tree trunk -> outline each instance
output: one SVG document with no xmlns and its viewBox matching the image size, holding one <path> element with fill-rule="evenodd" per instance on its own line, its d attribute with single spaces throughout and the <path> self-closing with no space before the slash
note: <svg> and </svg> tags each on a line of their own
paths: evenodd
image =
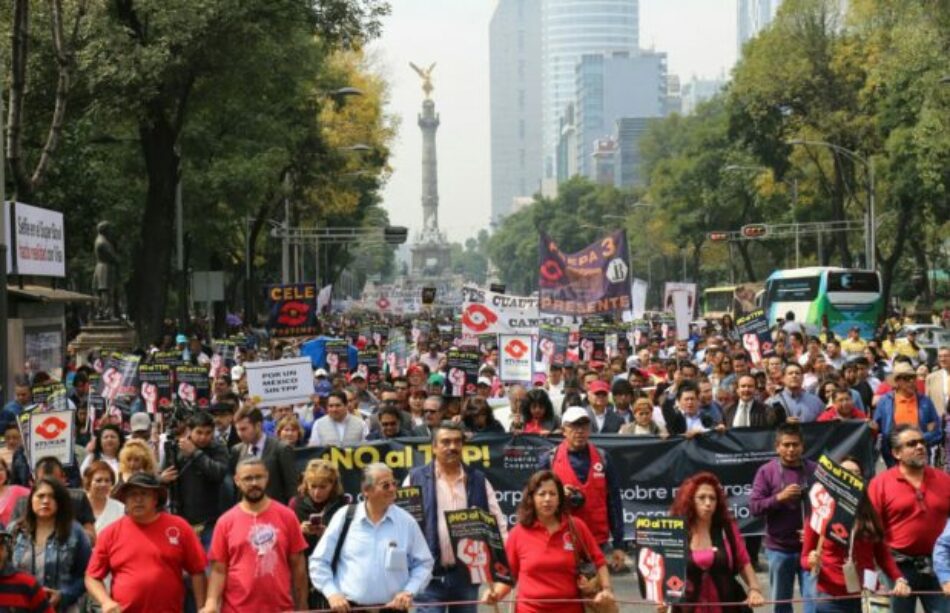
<svg viewBox="0 0 950 613">
<path fill-rule="evenodd" d="M 836 221 L 845 221 L 846 217 L 844 207 L 845 198 L 844 197 L 844 175 L 845 169 L 837 154 L 834 157 L 834 166 L 835 170 L 834 179 L 834 187 L 831 195 L 832 213 L 832 218 Z M 848 243 L 848 235 L 846 230 L 840 229 L 836 234 L 832 247 L 837 246 L 841 257 L 841 267 L 850 268 L 852 263 L 851 259 L 851 255 Z"/>
<path fill-rule="evenodd" d="M 904 249 L 908 236 L 908 229 L 915 226 L 914 213 L 916 203 L 901 201 L 898 207 L 898 219 L 903 220 L 895 225 L 896 234 L 892 251 L 888 257 L 884 257 L 880 249 L 877 249 L 876 258 L 880 269 L 882 280 L 882 297 L 885 306 L 884 317 L 886 317 L 890 309 L 891 293 L 895 270 L 900 257 L 904 253 Z"/>
<path fill-rule="evenodd" d="M 175 196 L 179 172 L 180 158 L 175 149 L 178 132 L 167 118 L 164 111 L 155 104 L 140 125 L 139 130 L 148 178 L 148 188 L 142 222 L 140 243 L 133 264 L 133 295 L 130 299 L 131 311 L 135 321 L 140 343 L 144 345 L 160 338 L 169 289 L 172 284 L 171 271 L 172 246 L 174 242 Z"/>
<path fill-rule="evenodd" d="M 749 252 L 749 244 L 746 242 L 741 240 L 736 242 L 736 246 L 741 256 L 746 273 L 747 281 L 752 282 L 756 282 L 756 277 L 753 264 Z"/>
<path fill-rule="evenodd" d="M 928 263 L 924 240 L 918 240 L 911 243 L 911 247 L 917 269 L 915 276 L 915 288 L 918 292 L 918 299 L 923 301 L 924 304 L 933 305 L 933 294 L 931 290 L 929 274 L 930 267 Z M 920 277 L 919 282 L 916 281 L 918 276 Z"/>
<path fill-rule="evenodd" d="M 22 138 L 23 114 L 28 60 L 30 15 L 29 8 L 30 0 L 15 0 L 11 36 L 11 76 L 9 90 L 9 105 L 7 123 L 7 133 L 6 154 L 11 172 L 13 176 L 14 192 L 11 196 L 11 200 L 25 201 L 30 199 L 31 191 L 29 176 L 23 155 Z"/>
</svg>

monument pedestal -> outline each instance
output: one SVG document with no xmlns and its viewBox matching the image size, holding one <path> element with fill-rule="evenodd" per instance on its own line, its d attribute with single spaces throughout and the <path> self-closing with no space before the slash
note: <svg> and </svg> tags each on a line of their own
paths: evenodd
<svg viewBox="0 0 950 613">
<path fill-rule="evenodd" d="M 414 277 L 438 277 L 448 272 L 450 268 L 450 249 L 447 243 L 441 242 L 422 242 L 411 245 L 412 258 L 410 269 Z"/>
<path fill-rule="evenodd" d="M 74 340 L 69 344 L 69 348 L 77 357 L 77 365 L 82 365 L 86 363 L 86 357 L 92 349 L 104 349 L 128 352 L 136 347 L 136 332 L 127 322 L 116 320 L 95 322 L 82 327 L 80 332 Z"/>
</svg>

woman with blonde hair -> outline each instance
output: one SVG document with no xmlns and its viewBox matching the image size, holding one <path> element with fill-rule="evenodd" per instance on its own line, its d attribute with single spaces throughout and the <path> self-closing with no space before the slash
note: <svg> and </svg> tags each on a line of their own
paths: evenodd
<svg viewBox="0 0 950 613">
<path fill-rule="evenodd" d="M 275 434 L 277 438 L 293 448 L 301 447 L 306 442 L 304 439 L 304 431 L 296 414 L 291 414 L 282 418 L 277 424 L 275 430 Z"/>
<path fill-rule="evenodd" d="M 324 459 L 314 459 L 309 461 L 303 473 L 297 494 L 290 502 L 290 506 L 295 512 L 300 523 L 301 530 L 308 545 L 305 556 L 309 558 L 334 514 L 349 502 L 344 492 L 339 472 L 335 465 Z M 308 601 L 308 606 L 312 609 L 324 609 L 329 608 L 326 598 L 311 585 Z"/>
<path fill-rule="evenodd" d="M 129 439 L 122 448 L 119 454 L 118 484 L 124 483 L 134 474 L 142 472 L 157 475 L 157 464 L 154 455 L 146 442 L 138 439 Z"/>
</svg>

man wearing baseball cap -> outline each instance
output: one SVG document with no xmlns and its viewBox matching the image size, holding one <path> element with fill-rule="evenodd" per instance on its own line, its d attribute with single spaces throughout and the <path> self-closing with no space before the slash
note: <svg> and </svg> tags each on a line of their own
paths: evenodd
<svg viewBox="0 0 950 613">
<path fill-rule="evenodd" d="M 587 387 L 589 408 L 588 414 L 591 420 L 591 430 L 595 433 L 617 433 L 624 424 L 623 420 L 615 411 L 609 400 L 610 385 L 601 379 L 597 379 L 590 382 Z"/>
<path fill-rule="evenodd" d="M 116 489 L 114 497 L 125 505 L 126 515 L 103 530 L 99 535 L 86 571 L 85 585 L 88 592 L 99 604 L 104 613 L 170 612 L 182 610 L 185 594 L 182 573 L 187 572 L 190 576 L 196 602 L 205 602 L 207 582 L 205 575 L 206 558 L 198 538 L 186 520 L 162 510 L 167 501 L 167 490 L 153 474 L 136 473 Z M 104 579 L 112 574 L 111 592 L 104 584 Z"/>
<path fill-rule="evenodd" d="M 563 482 L 570 512 L 584 521 L 603 550 L 610 555 L 609 565 L 615 570 L 623 569 L 625 559 L 623 548 L 623 515 L 620 494 L 620 483 L 613 466 L 609 463 L 607 454 L 590 443 L 591 419 L 586 409 L 579 406 L 572 406 L 565 411 L 561 419 L 564 435 L 564 439 L 552 453 L 542 457 L 539 468 L 552 470 Z"/>
</svg>

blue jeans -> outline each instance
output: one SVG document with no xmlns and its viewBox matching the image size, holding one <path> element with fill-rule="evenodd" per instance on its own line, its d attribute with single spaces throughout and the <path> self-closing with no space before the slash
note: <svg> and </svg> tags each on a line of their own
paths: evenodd
<svg viewBox="0 0 950 613">
<path fill-rule="evenodd" d="M 815 609 L 817 613 L 861 613 L 862 609 L 860 596 L 845 600 L 832 600 L 815 603 Z M 818 591 L 816 595 L 820 598 L 830 598 L 831 596 L 823 592 Z"/>
<path fill-rule="evenodd" d="M 769 566 L 770 600 L 788 600 L 793 597 L 795 580 L 798 577 L 800 591 L 802 598 L 814 598 L 816 591 L 815 580 L 808 571 L 801 569 L 800 552 L 785 552 L 766 548 L 766 554 Z M 773 613 L 792 613 L 793 609 L 792 604 L 786 603 L 774 604 Z M 815 602 L 805 602 L 802 609 L 806 613 L 815 613 Z"/>
<path fill-rule="evenodd" d="M 434 574 L 431 580 L 423 592 L 414 598 L 417 613 L 477 613 L 478 604 L 443 606 L 425 606 L 425 602 L 474 601 L 478 599 L 478 586 L 471 583 L 467 569 L 464 564 L 458 564 L 442 574 L 438 568 L 434 569 Z"/>
<path fill-rule="evenodd" d="M 891 597 L 890 601 L 892 613 L 914 613 L 916 609 L 916 600 L 919 599 L 925 611 L 929 613 L 950 613 L 950 600 L 941 594 L 931 594 L 906 597 Z M 900 562 L 898 566 L 903 576 L 907 580 L 912 591 L 933 591 L 940 592 L 941 587 L 935 576 L 931 574 L 920 574 L 912 562 Z M 894 584 L 884 575 L 884 581 L 888 588 L 892 588 Z"/>
</svg>

